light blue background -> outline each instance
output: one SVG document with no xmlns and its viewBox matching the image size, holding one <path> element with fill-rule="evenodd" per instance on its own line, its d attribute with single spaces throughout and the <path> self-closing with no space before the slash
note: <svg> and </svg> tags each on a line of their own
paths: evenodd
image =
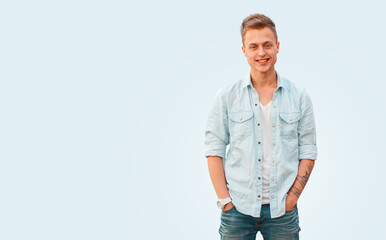
<svg viewBox="0 0 386 240">
<path fill-rule="evenodd" d="M 244 17 L 255 12 L 264 13 L 276 22 L 280 45 L 276 69 L 282 75 L 306 88 L 313 101 L 317 127 L 318 158 L 310 179 L 298 202 L 302 239 L 384 239 L 386 206 L 385 181 L 385 136 L 386 132 L 384 59 L 386 51 L 385 6 L 379 1 L 325 1 L 228 1 L 142 1 L 3 1 L 0 5 L 0 234 L 1 240 L 26 239 L 50 240 L 55 239 L 219 239 L 220 210 L 216 206 L 217 197 L 211 182 L 204 153 L 204 128 L 210 107 L 219 88 L 238 79 L 250 70 L 241 48 L 240 25 Z"/>
</svg>

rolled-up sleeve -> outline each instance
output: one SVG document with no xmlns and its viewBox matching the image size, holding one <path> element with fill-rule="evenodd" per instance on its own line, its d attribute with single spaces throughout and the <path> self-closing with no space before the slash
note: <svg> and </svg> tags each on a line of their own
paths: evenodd
<svg viewBox="0 0 386 240">
<path fill-rule="evenodd" d="M 301 119 L 299 120 L 298 131 L 298 145 L 299 159 L 309 159 L 316 160 L 317 156 L 316 135 L 315 118 L 314 120 L 313 106 L 310 98 L 306 91 L 302 96 L 301 111 Z"/>
<path fill-rule="evenodd" d="M 224 100 L 223 93 L 222 89 L 220 89 L 216 96 L 216 97 L 209 114 L 205 129 L 205 138 L 206 136 L 205 145 L 205 157 L 212 156 L 218 156 L 224 159 L 225 155 L 226 147 L 229 142 L 229 132 L 228 125 L 227 108 L 226 104 Z"/>
</svg>

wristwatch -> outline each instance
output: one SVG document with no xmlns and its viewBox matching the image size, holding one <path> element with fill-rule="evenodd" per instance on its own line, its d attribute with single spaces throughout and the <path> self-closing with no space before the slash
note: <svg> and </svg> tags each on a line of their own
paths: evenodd
<svg viewBox="0 0 386 240">
<path fill-rule="evenodd" d="M 232 201 L 230 197 L 222 199 L 218 199 L 217 202 L 217 206 L 222 210 L 226 204 Z"/>
</svg>

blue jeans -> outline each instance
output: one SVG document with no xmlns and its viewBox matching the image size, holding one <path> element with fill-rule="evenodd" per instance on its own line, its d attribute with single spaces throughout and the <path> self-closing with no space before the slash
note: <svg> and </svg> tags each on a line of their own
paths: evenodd
<svg viewBox="0 0 386 240">
<path fill-rule="evenodd" d="M 255 240 L 257 232 L 260 231 L 264 239 L 265 240 L 298 240 L 300 231 L 297 204 L 295 205 L 294 209 L 290 211 L 286 211 L 284 215 L 278 218 L 271 218 L 269 204 L 263 204 L 261 210 L 260 217 L 256 218 L 239 212 L 234 205 L 230 210 L 221 213 L 221 223 L 219 231 L 222 240 Z"/>
</svg>

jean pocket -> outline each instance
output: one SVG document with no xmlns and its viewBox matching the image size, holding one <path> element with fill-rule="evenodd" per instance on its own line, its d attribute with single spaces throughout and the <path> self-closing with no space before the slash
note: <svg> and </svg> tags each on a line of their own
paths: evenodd
<svg viewBox="0 0 386 240">
<path fill-rule="evenodd" d="M 235 207 L 233 204 L 232 208 L 226 211 L 223 211 L 222 209 L 222 213 L 228 213 L 235 209 Z"/>
<path fill-rule="evenodd" d="M 293 209 L 289 211 L 285 211 L 286 215 L 287 213 L 291 213 L 295 212 L 296 208 L 297 210 L 297 205 L 296 203 Z"/>
</svg>

